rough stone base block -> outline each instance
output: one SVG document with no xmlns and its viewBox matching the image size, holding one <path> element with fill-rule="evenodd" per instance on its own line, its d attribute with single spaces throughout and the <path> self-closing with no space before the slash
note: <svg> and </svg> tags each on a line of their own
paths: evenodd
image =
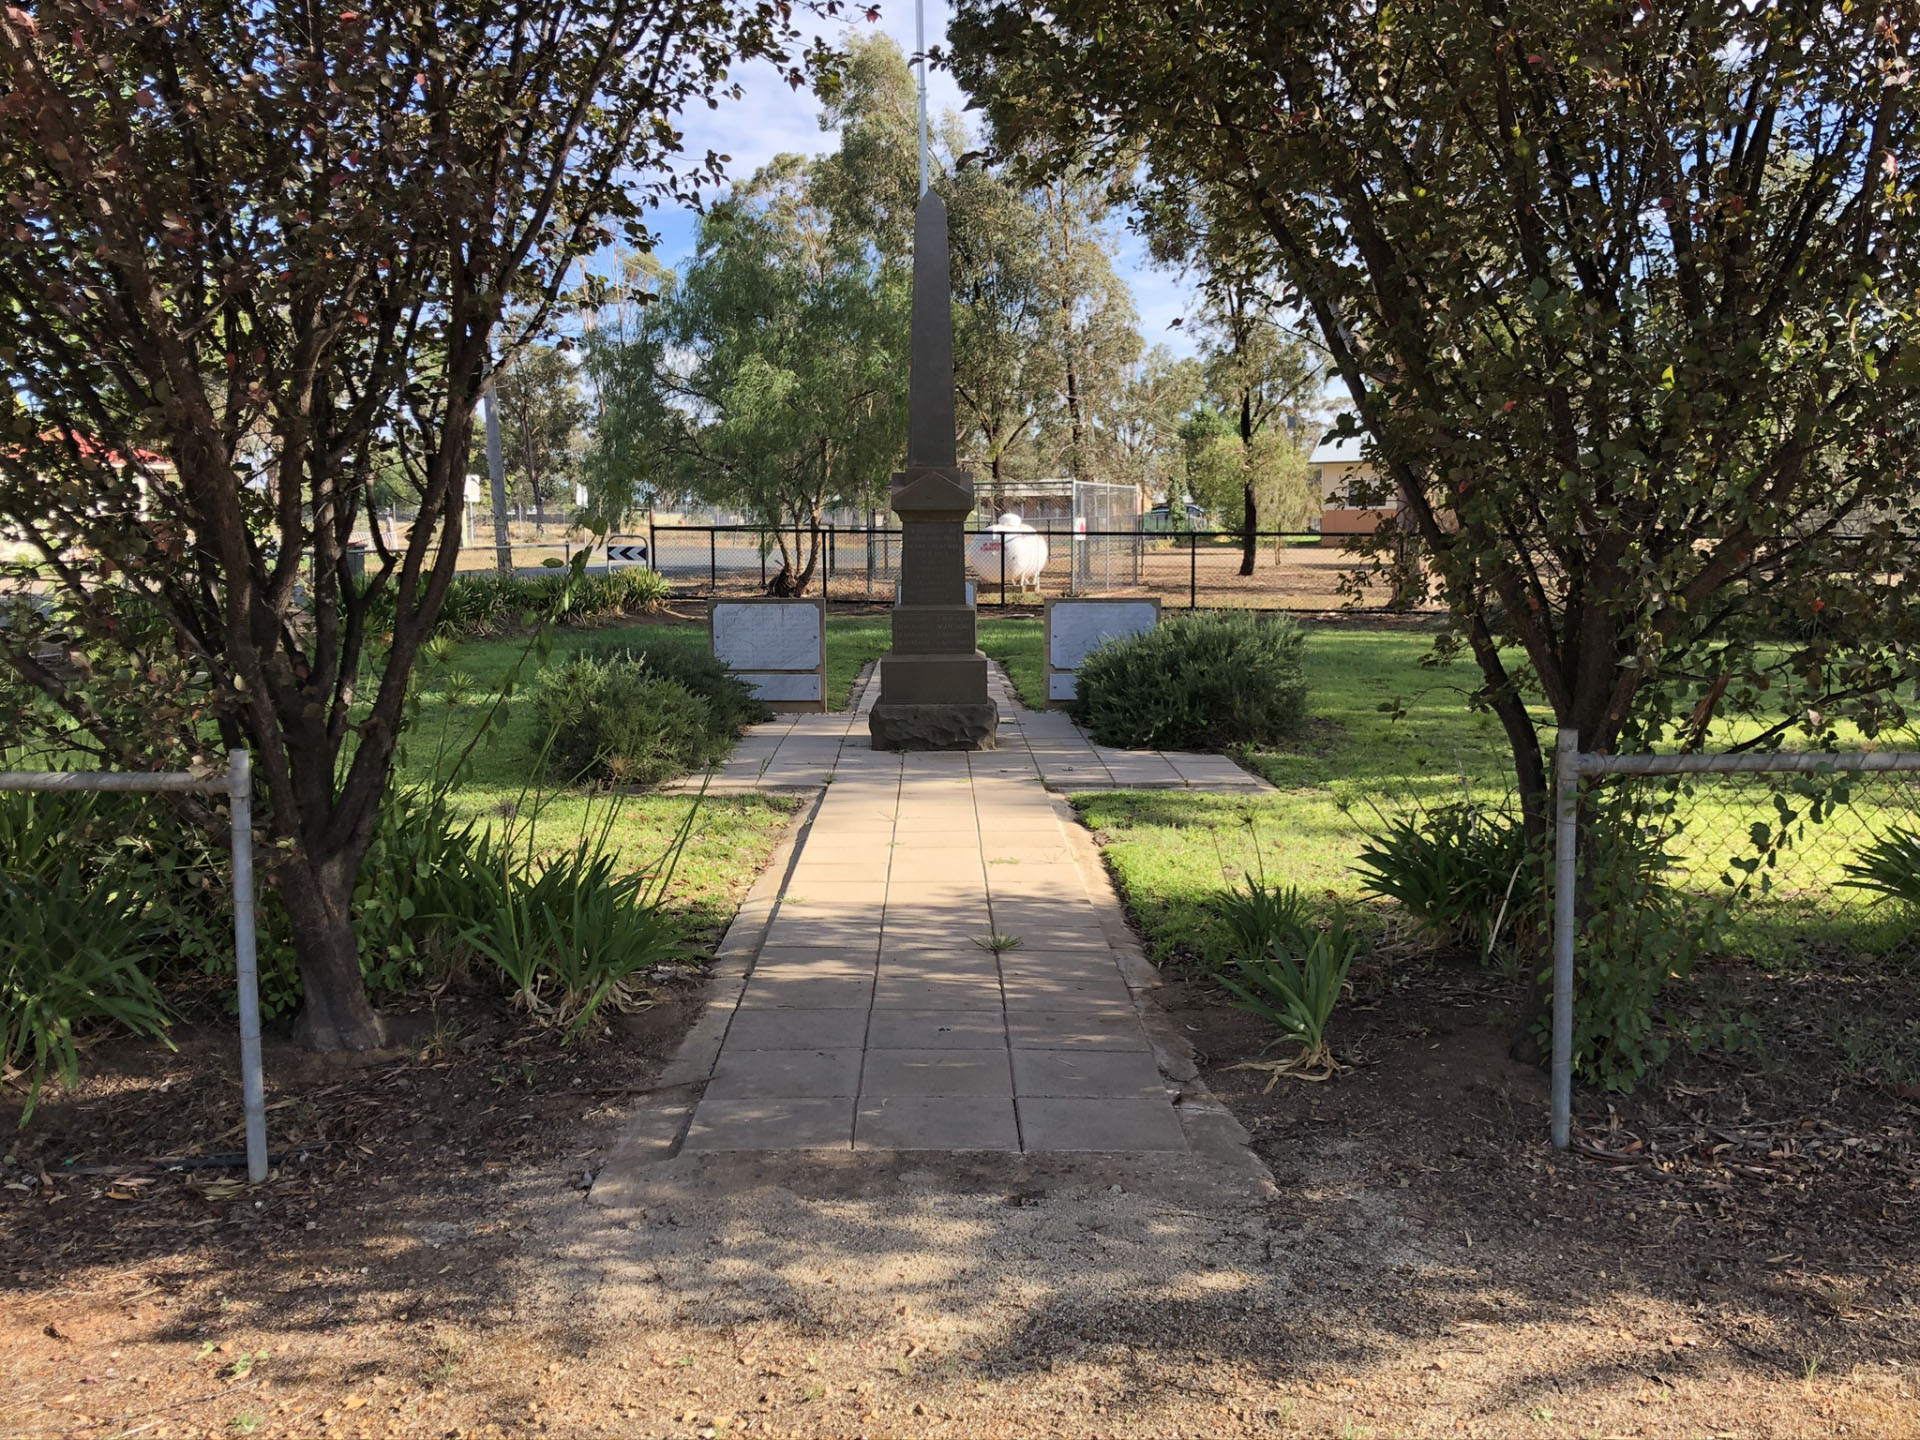
<svg viewBox="0 0 1920 1440">
<path fill-rule="evenodd" d="M 905 704 L 884 702 L 875 704 L 870 713 L 870 729 L 874 749 L 885 751 L 968 751 L 996 749 L 998 712 L 994 702 L 961 704 L 941 703 Z"/>
</svg>

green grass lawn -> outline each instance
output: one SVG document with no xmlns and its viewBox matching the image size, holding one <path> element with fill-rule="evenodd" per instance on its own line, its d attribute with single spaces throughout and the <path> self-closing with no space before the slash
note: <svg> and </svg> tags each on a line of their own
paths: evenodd
<svg viewBox="0 0 1920 1440">
<path fill-rule="evenodd" d="M 858 614 L 830 615 L 827 626 L 827 685 L 832 709 L 845 709 L 850 702 L 851 686 L 861 669 L 882 656 L 891 645 L 891 621 L 887 614 Z M 1005 666 L 1023 702 L 1036 709 L 1044 703 L 1044 672 L 1041 622 L 1036 619 L 999 619 L 982 617 L 977 624 L 979 649 Z"/>
<path fill-rule="evenodd" d="M 981 651 L 1004 666 L 1019 698 L 1029 709 L 1040 709 L 1045 707 L 1045 673 L 1042 620 L 1021 618 L 983 619 L 978 623 L 978 644 Z"/>
<path fill-rule="evenodd" d="M 1310 628 L 1306 652 L 1312 722 L 1296 746 L 1241 757 L 1278 788 L 1270 797 L 1229 797 L 1149 792 L 1081 796 L 1075 803 L 1105 843 L 1110 863 L 1159 960 L 1195 955 L 1206 946 L 1216 892 L 1249 872 L 1332 899 L 1361 899 L 1352 861 L 1382 817 L 1471 795 L 1497 802 L 1512 789 L 1507 747 L 1495 719 L 1466 705 L 1477 674 L 1469 663 L 1427 669 L 1432 637 L 1425 630 L 1327 624 Z M 1914 822 L 1915 780 L 1858 783 L 1855 802 L 1783 860 L 1774 893 L 1735 906 L 1735 935 L 1747 953 L 1769 964 L 1790 964 L 1798 940 L 1821 935 L 1882 949 L 1902 934 L 1900 916 L 1834 884 L 1865 833 L 1897 821 Z M 539 803 L 541 841 L 562 844 L 578 833 L 588 802 L 578 791 L 545 798 L 531 784 L 533 744 L 526 688 L 538 671 L 531 656 L 523 664 L 521 687 L 502 704 L 502 722 L 479 744 L 456 802 L 462 814 L 484 816 Z M 790 808 L 778 800 L 732 798 L 704 802 L 697 837 L 683 861 L 681 887 L 700 926 L 722 924 L 739 889 L 763 861 Z M 422 672 L 423 723 L 409 740 L 403 779 L 422 779 L 472 732 L 483 702 L 521 659 L 524 639 L 465 641 Z M 1755 782 L 1713 780 L 1698 785 L 1679 851 L 1701 889 L 1712 893 L 1730 856 L 1743 853 L 1746 826 L 1771 808 L 1771 797 Z M 885 611 L 834 615 L 828 621 L 828 691 L 835 709 L 849 704 L 853 681 L 890 643 Z M 1023 701 L 1036 707 L 1043 699 L 1042 623 L 1036 618 L 980 620 L 980 648 L 1005 666 Z M 615 836 L 636 865 L 660 853 L 692 801 L 679 797 L 623 796 Z M 707 647 L 705 624 L 662 620 L 556 635 L 550 663 L 583 646 L 620 639 L 637 649 Z"/>
<path fill-rule="evenodd" d="M 795 803 L 787 798 L 739 796 L 704 798 L 647 794 L 606 796 L 575 788 L 544 786 L 538 777 L 531 692 L 543 664 L 554 665 L 583 648 L 623 644 L 635 650 L 708 650 L 709 638 L 705 624 L 661 620 L 557 633 L 545 661 L 530 650 L 526 638 L 475 639 L 447 646 L 419 672 L 420 722 L 407 738 L 398 775 L 402 784 L 430 782 L 472 745 L 451 803 L 457 816 L 494 824 L 508 816 L 536 813 L 535 843 L 558 850 L 571 845 L 585 826 L 615 812 L 610 838 L 629 866 L 655 865 L 694 806 L 699 807 L 692 840 L 681 857 L 671 890 L 689 938 L 713 938 L 729 921 L 742 891 L 763 866 Z M 833 709 L 846 708 L 858 673 L 887 650 L 891 637 L 890 618 L 884 613 L 829 616 L 826 689 Z M 990 652 L 1009 660 L 1026 682 L 1022 693 L 1036 696 L 1041 686 L 1039 621 L 985 621 L 980 631 L 1002 642 Z M 482 717 L 497 704 L 498 721 L 483 727 Z M 516 682 L 503 700 L 495 697 L 511 676 Z"/>
<path fill-rule="evenodd" d="M 1424 631 L 1331 625 L 1311 627 L 1305 653 L 1313 721 L 1296 747 L 1247 755 L 1243 760 L 1279 788 L 1276 795 L 1248 799 L 1148 792 L 1081 796 L 1074 802 L 1095 832 L 1157 960 L 1192 958 L 1203 952 L 1214 929 L 1213 896 L 1248 872 L 1333 899 L 1361 898 L 1352 862 L 1383 816 L 1471 795 L 1496 802 L 1512 792 L 1511 767 L 1505 739 L 1492 715 L 1470 711 L 1465 701 L 1477 673 L 1467 661 L 1441 670 L 1421 667 L 1432 641 Z M 1882 950 L 1902 940 L 1906 927 L 1902 915 L 1839 885 L 1844 865 L 1867 835 L 1894 823 L 1915 824 L 1920 776 L 1862 780 L 1854 785 L 1854 801 L 1825 826 L 1809 826 L 1801 847 L 1783 857 L 1772 892 L 1734 903 L 1730 941 L 1749 957 L 1768 965 L 1794 967 L 1809 938 Z M 1757 780 L 1701 780 L 1681 805 L 1688 824 L 1676 849 L 1691 886 L 1706 894 L 1726 894 L 1718 879 L 1731 857 L 1750 853 L 1746 829 L 1772 812 L 1772 792 Z M 1542 735 L 1550 745 L 1549 718 L 1541 712 Z"/>
<path fill-rule="evenodd" d="M 1075 800 L 1085 821 L 1104 840 L 1107 858 L 1159 961 L 1195 957 L 1213 934 L 1212 897 L 1223 885 L 1251 872 L 1325 896 L 1356 899 L 1360 892 L 1350 866 L 1378 810 L 1389 813 L 1413 803 L 1440 804 L 1468 789 L 1492 798 L 1507 788 L 1506 744 L 1492 715 L 1470 713 L 1465 702 L 1468 673 L 1420 669 L 1432 637 L 1422 631 L 1328 626 L 1311 628 L 1305 651 L 1312 721 L 1297 748 L 1250 754 L 1243 761 L 1279 788 L 1273 797 L 1227 797 L 1168 792 L 1099 793 Z M 1382 702 L 1398 702 L 1403 719 L 1380 712 Z"/>
<path fill-rule="evenodd" d="M 530 691 L 540 663 L 523 638 L 466 641 L 447 648 L 444 658 L 427 660 L 419 671 L 420 721 L 406 739 L 399 777 L 401 784 L 430 782 L 479 734 L 450 803 L 457 816 L 497 825 L 508 816 L 535 813 L 534 842 L 543 848 L 569 849 L 587 824 L 598 825 L 613 808 L 610 840 L 629 868 L 655 867 L 692 809 L 697 808 L 692 834 L 672 879 L 669 901 L 690 943 L 709 946 L 729 922 L 745 889 L 763 867 L 795 804 L 789 798 L 749 796 L 607 795 L 576 788 L 543 786 L 536 775 L 536 747 Z M 705 626 L 661 623 L 556 634 L 549 663 L 556 663 L 586 643 L 602 643 L 613 630 L 631 637 L 634 648 L 708 648 Z M 480 718 L 518 665 L 519 681 L 499 706 L 499 722 L 482 729 Z"/>
<path fill-rule="evenodd" d="M 535 843 L 555 849 L 571 846 L 583 827 L 616 812 L 610 838 L 629 866 L 656 864 L 692 807 L 699 806 L 693 837 L 680 861 L 671 891 L 689 937 L 713 937 L 728 922 L 745 887 L 763 866 L 795 803 L 785 798 L 729 796 L 703 799 L 649 794 L 611 796 L 543 785 L 536 772 L 537 747 L 530 694 L 543 664 L 554 665 L 583 648 L 623 644 L 635 650 L 707 650 L 710 642 L 705 624 L 664 619 L 583 630 L 558 630 L 544 662 L 523 637 L 470 640 L 447 646 L 423 664 L 418 677 L 420 720 L 405 742 L 399 776 L 401 784 L 430 782 L 472 745 L 451 802 L 456 815 L 494 825 L 508 816 L 536 813 Z M 890 617 L 880 612 L 831 615 L 827 624 L 827 691 L 833 709 L 846 708 L 859 671 L 885 653 L 891 638 Z M 1037 703 L 1043 684 L 1038 620 L 985 620 L 980 625 L 983 648 L 1007 664 L 1028 703 Z M 498 721 L 483 727 L 481 718 L 497 703 Z M 503 700 L 495 697 L 512 676 L 515 684 Z"/>
</svg>

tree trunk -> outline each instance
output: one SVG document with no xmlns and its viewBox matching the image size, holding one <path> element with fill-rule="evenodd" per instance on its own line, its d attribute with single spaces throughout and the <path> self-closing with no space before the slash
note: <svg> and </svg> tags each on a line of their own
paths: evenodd
<svg viewBox="0 0 1920 1440">
<path fill-rule="evenodd" d="M 1068 356 L 1065 373 L 1066 398 L 1069 415 L 1072 453 L 1069 469 L 1072 478 L 1078 480 L 1086 478 L 1083 471 L 1084 426 L 1079 397 L 1076 369 L 1072 355 L 1071 301 L 1064 298 L 1060 302 L 1068 343 Z"/>
<path fill-rule="evenodd" d="M 1240 433 L 1245 481 L 1243 489 L 1244 512 L 1243 517 L 1242 555 L 1238 574 L 1242 576 L 1254 575 L 1257 554 L 1258 503 L 1251 465 L 1253 430 L 1251 393 L 1243 390 L 1241 402 Z"/>
<path fill-rule="evenodd" d="M 1492 705 L 1506 735 L 1513 760 L 1522 817 L 1523 833 L 1529 850 L 1544 868 L 1549 862 L 1552 837 L 1552 801 L 1551 780 L 1533 721 L 1523 700 L 1515 694 L 1497 696 Z M 1544 1065 L 1549 1057 L 1537 1034 L 1551 1012 L 1550 950 L 1544 943 L 1533 967 L 1535 981 L 1525 987 L 1520 1017 L 1509 1048 L 1510 1057 L 1521 1064 Z M 1542 926 L 1539 932 L 1543 942 L 1550 936 L 1550 927 Z M 1543 905 L 1549 893 L 1541 889 Z"/>
<path fill-rule="evenodd" d="M 295 1023 L 295 1040 L 305 1048 L 324 1051 L 366 1051 L 385 1044 L 385 1026 L 366 998 L 353 919 L 352 899 L 358 867 L 343 854 L 314 865 L 297 851 L 274 871 L 278 889 L 292 922 L 292 937 L 303 988 L 303 1004 Z"/>
<path fill-rule="evenodd" d="M 798 575 L 794 590 L 795 595 L 804 595 L 813 578 L 819 559 L 821 538 L 816 517 L 814 524 L 814 529 L 805 536 L 805 561 Z"/>
</svg>

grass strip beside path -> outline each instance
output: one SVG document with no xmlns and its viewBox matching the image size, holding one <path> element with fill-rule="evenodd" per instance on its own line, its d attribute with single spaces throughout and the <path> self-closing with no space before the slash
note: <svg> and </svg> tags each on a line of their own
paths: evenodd
<svg viewBox="0 0 1920 1440">
<path fill-rule="evenodd" d="M 533 844 L 550 854 L 572 848 L 590 816 L 596 827 L 611 804 L 617 813 L 608 839 L 625 866 L 638 869 L 657 864 L 693 806 L 700 812 L 669 889 L 669 905 L 688 945 L 704 950 L 717 941 L 746 891 L 765 864 L 795 805 L 790 798 L 753 795 L 697 798 L 684 795 L 594 794 L 583 788 L 543 786 L 535 774 L 537 749 L 531 691 L 537 672 L 537 657 L 527 658 L 517 690 L 502 702 L 500 720 L 480 741 L 449 801 L 456 820 L 476 819 L 484 828 L 538 806 Z M 454 647 L 445 663 L 425 663 L 418 674 L 422 719 L 404 742 L 399 784 L 428 783 L 447 766 L 472 735 L 498 689 L 527 648 L 525 638 L 469 641 Z M 634 648 L 708 648 L 704 625 L 649 624 L 617 627 L 632 634 Z M 605 644 L 606 630 L 557 634 L 549 664 L 557 664 L 589 639 Z"/>
<path fill-rule="evenodd" d="M 1084 795 L 1074 802 L 1094 832 L 1157 960 L 1197 959 L 1214 933 L 1211 898 L 1248 872 L 1331 899 L 1360 898 L 1352 863 L 1385 816 L 1466 798 L 1498 803 L 1513 790 L 1508 749 L 1494 716 L 1467 707 L 1478 674 L 1469 663 L 1428 669 L 1432 635 L 1424 630 L 1335 624 L 1308 627 L 1309 727 L 1296 746 L 1237 757 L 1278 787 L 1277 795 L 1242 798 L 1159 792 Z M 1810 945 L 1850 945 L 1879 954 L 1900 943 L 1905 925 L 1896 909 L 1840 884 L 1861 843 L 1894 824 L 1920 824 L 1920 776 L 1861 778 L 1827 823 L 1807 826 L 1796 848 L 1784 853 L 1766 891 L 1734 902 L 1727 944 L 1743 958 L 1773 969 L 1802 970 L 1812 963 Z M 1727 896 L 1720 878 L 1732 859 L 1752 854 L 1749 828 L 1774 814 L 1774 791 L 1763 778 L 1713 778 L 1700 781 L 1676 800 L 1686 826 L 1674 847 L 1679 882 L 1705 896 Z M 1718 749 L 1739 732 L 1730 725 L 1707 746 Z M 1550 718 L 1535 712 L 1550 745 Z M 1909 748 L 1891 737 L 1882 747 Z"/>
</svg>

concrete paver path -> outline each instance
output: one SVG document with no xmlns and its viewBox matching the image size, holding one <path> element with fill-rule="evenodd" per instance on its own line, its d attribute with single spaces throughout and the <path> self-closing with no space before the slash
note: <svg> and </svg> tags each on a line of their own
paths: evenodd
<svg viewBox="0 0 1920 1440">
<path fill-rule="evenodd" d="M 1201 1084 L 1189 1046 L 1149 997 L 1158 977 L 1140 951 L 1091 838 L 1041 776 L 1083 766 L 1089 789 L 1115 784 L 1115 768 L 1059 719 L 1022 713 L 1000 679 L 1004 749 L 984 754 L 875 754 L 857 713 L 786 725 L 761 779 L 821 765 L 831 777 L 744 903 L 715 960 L 707 1007 L 556 1234 L 539 1271 L 558 1333 L 628 1336 L 637 1383 L 655 1393 L 624 1416 L 647 1433 L 763 1433 L 784 1394 L 800 1398 L 778 1421 L 784 1433 L 850 1437 L 886 1433 L 969 1436 L 1075 1433 L 1032 1355 L 1094 1357 L 1095 1368 L 1060 1373 L 1105 1405 L 1138 1386 L 1131 1346 L 1172 1337 L 1183 1374 L 1201 1375 L 1193 1338 L 1243 1326 L 1264 1338 L 1289 1289 L 1273 1271 L 1272 1180 L 1238 1124 Z M 1142 1415 L 1112 1434 L 1203 1433 Z"/>
<path fill-rule="evenodd" d="M 1150 1154 L 1188 1151 L 1190 1124 L 1232 1125 L 1216 1106 L 1181 1109 L 1192 1066 L 1148 1031 L 1157 1013 L 1143 994 L 1157 979 L 1132 940 L 1090 840 L 1043 781 L 1107 789 L 1122 775 L 1144 785 L 1192 785 L 1213 778 L 1234 791 L 1260 784 L 1225 758 L 1102 753 L 1062 715 L 1024 712 L 998 670 L 993 684 L 1008 744 L 992 753 L 889 754 L 872 750 L 863 723 L 873 684 L 852 713 L 777 724 L 753 780 L 768 789 L 831 779 L 757 911 L 751 903 L 729 937 L 710 1010 L 663 1081 L 692 1087 L 695 1106 L 666 1136 L 658 1119 L 641 1129 L 674 1153 L 824 1150 Z"/>
<path fill-rule="evenodd" d="M 1021 705 L 1002 668 L 991 666 L 989 688 L 1001 711 L 999 749 L 991 754 L 1008 765 L 1006 773 L 1027 776 L 1052 789 L 1065 791 L 1190 788 L 1222 793 L 1267 792 L 1273 787 L 1221 755 L 1171 751 L 1130 751 L 1096 744 L 1063 710 L 1031 711 Z M 815 789 L 834 778 L 843 764 L 859 768 L 871 755 L 866 716 L 875 687 L 867 683 L 865 696 L 848 712 L 788 715 L 752 728 L 713 778 L 682 782 L 680 788 L 693 789 L 705 785 L 713 793 Z"/>
</svg>

